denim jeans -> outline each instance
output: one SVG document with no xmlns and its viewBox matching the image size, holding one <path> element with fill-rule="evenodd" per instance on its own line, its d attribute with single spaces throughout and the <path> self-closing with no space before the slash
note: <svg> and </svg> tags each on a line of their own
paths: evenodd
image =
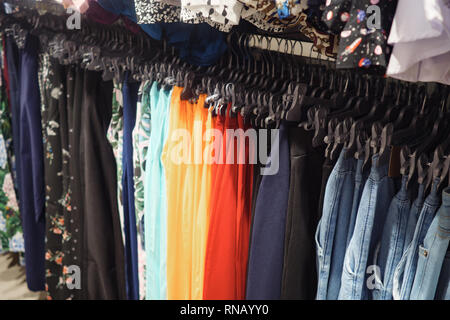
<svg viewBox="0 0 450 320">
<path fill-rule="evenodd" d="M 408 217 L 410 210 L 410 201 L 406 187 L 408 176 L 402 177 L 402 185 L 400 190 L 392 200 L 389 209 L 387 218 L 383 228 L 383 232 L 381 240 L 379 254 L 375 256 L 374 265 L 378 267 L 375 275 L 376 287 L 372 292 L 372 296 L 374 300 L 392 300 L 393 277 L 395 269 L 402 256 L 405 239 L 405 235 L 407 227 Z"/>
<path fill-rule="evenodd" d="M 376 245 L 380 239 L 382 230 L 390 203 L 392 199 L 394 191 L 393 181 L 387 175 L 388 169 L 387 165 L 378 167 L 376 163 L 379 156 L 375 154 L 372 159 L 372 166 L 370 175 L 365 185 L 358 210 L 354 232 L 345 255 L 339 295 L 339 300 L 360 300 L 368 298 L 368 293 L 365 281 L 367 262 L 371 260 Z"/>
<path fill-rule="evenodd" d="M 351 239 L 353 235 L 357 214 L 365 183 L 369 175 L 365 172 L 363 172 L 363 166 L 364 160 L 357 160 L 356 168 L 355 181 L 354 191 L 353 198 L 352 209 L 350 217 L 347 237 L 346 248 L 347 248 Z"/>
<path fill-rule="evenodd" d="M 404 253 L 395 271 L 394 276 L 393 296 L 395 300 L 409 300 L 417 267 L 419 245 L 422 244 L 426 234 L 431 224 L 439 204 L 439 198 L 437 192 L 437 186 L 439 179 L 437 178 L 433 183 L 431 192 L 426 199 L 417 222 L 413 238 L 407 249 Z"/>
<path fill-rule="evenodd" d="M 419 254 L 416 272 L 410 296 L 410 300 L 432 300 L 435 296 L 437 286 L 450 239 L 450 187 L 444 190 L 442 197 L 442 205 L 435 217 L 424 239 L 423 243 L 419 247 Z"/>
<path fill-rule="evenodd" d="M 407 248 L 411 242 L 413 238 L 418 218 L 422 210 L 425 198 L 424 190 L 424 186 L 425 185 L 421 184 L 419 186 L 418 195 L 416 199 L 412 205 L 411 208 L 408 219 L 408 223 L 406 231 L 405 240 L 405 244 L 403 252 L 405 252 Z"/>
<path fill-rule="evenodd" d="M 441 269 L 441 273 L 439 278 L 437 290 L 436 291 L 435 300 L 450 300 L 450 251 L 448 251 L 443 262 L 442 268 Z"/>
<path fill-rule="evenodd" d="M 316 299 L 321 300 L 336 300 L 339 293 L 348 229 L 353 200 L 354 187 L 355 163 L 355 159 L 344 159 L 345 147 L 341 152 L 337 162 L 327 182 L 324 200 L 323 214 L 317 228 L 316 237 L 318 272 L 318 287 Z"/>
</svg>

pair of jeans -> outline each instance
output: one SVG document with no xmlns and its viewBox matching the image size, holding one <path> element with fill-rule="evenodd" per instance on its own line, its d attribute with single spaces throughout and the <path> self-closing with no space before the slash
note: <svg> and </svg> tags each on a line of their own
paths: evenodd
<svg viewBox="0 0 450 320">
<path fill-rule="evenodd" d="M 324 161 L 322 168 L 321 183 L 321 188 L 319 201 L 318 216 L 319 221 L 321 217 L 323 212 L 324 202 L 326 187 L 328 180 L 329 176 L 330 176 L 337 161 L 337 160 L 334 161 L 328 158 L 327 157 Z"/>
<path fill-rule="evenodd" d="M 379 252 L 373 264 L 377 267 L 375 275 L 376 286 L 372 293 L 373 300 L 392 300 L 393 277 L 395 269 L 402 256 L 405 242 L 405 237 L 410 209 L 410 201 L 407 190 L 407 176 L 403 176 L 401 189 L 392 200 L 384 226 L 380 246 Z"/>
<path fill-rule="evenodd" d="M 413 238 L 418 219 L 424 204 L 425 198 L 424 186 L 425 185 L 421 184 L 419 186 L 417 198 L 416 199 L 412 205 L 410 210 L 407 227 L 405 235 L 405 244 L 403 252 L 405 252 L 411 242 Z"/>
<path fill-rule="evenodd" d="M 377 166 L 378 155 L 372 156 L 372 165 L 370 174 L 365 184 L 358 211 L 353 235 L 351 239 L 345 255 L 341 281 L 341 286 L 338 298 L 341 300 L 360 300 L 368 298 L 367 286 L 365 286 L 367 262 L 371 260 L 376 244 L 378 244 L 390 202 L 393 196 L 394 188 L 392 179 L 388 177 L 388 165 Z"/>
<path fill-rule="evenodd" d="M 324 160 L 322 148 L 312 148 L 312 132 L 294 126 L 289 128 L 290 160 L 290 174 L 289 197 L 287 210 L 285 236 L 283 271 L 281 293 L 281 299 L 313 300 L 316 294 L 317 276 L 315 265 L 310 262 L 315 260 L 314 233 L 319 219 L 318 212 L 321 184 L 322 164 Z"/>
<path fill-rule="evenodd" d="M 439 277 L 438 285 L 436 291 L 435 300 L 450 300 L 450 251 L 447 251 L 446 255 L 443 262 L 441 270 L 441 273 Z"/>
<path fill-rule="evenodd" d="M 439 204 L 439 198 L 437 192 L 437 187 L 439 182 L 439 178 L 436 178 L 433 183 L 431 192 L 426 199 L 417 222 L 413 238 L 398 264 L 394 273 L 393 296 L 395 300 L 409 300 L 417 267 L 419 247 L 422 244 L 426 234 L 431 224 Z"/>
<path fill-rule="evenodd" d="M 122 168 L 123 172 L 122 179 L 122 199 L 124 215 L 125 253 L 125 263 L 127 291 L 128 300 L 139 300 L 138 258 L 136 212 L 135 214 L 134 181 L 133 146 L 132 135 L 136 120 L 136 113 L 139 85 L 139 83 L 129 82 L 128 78 L 130 74 L 127 74 L 126 79 L 123 84 L 123 145 Z"/>
<path fill-rule="evenodd" d="M 352 209 L 355 177 L 355 161 L 353 158 L 347 159 L 343 159 L 347 148 L 343 148 L 341 152 L 338 160 L 328 180 L 324 200 L 323 213 L 318 225 L 315 238 L 316 242 L 318 273 L 318 286 L 316 300 L 336 300 L 339 293 L 343 265 L 348 232 L 349 221 Z"/>
<path fill-rule="evenodd" d="M 441 271 L 450 240 L 450 186 L 443 191 L 442 200 L 442 205 L 434 218 L 422 244 L 419 245 L 419 254 L 416 272 L 410 296 L 410 300 L 432 300 L 435 296 Z"/>
<path fill-rule="evenodd" d="M 355 226 L 357 214 L 362 195 L 365 183 L 368 177 L 368 173 L 364 171 L 363 165 L 365 160 L 358 159 L 356 165 L 355 181 L 354 186 L 354 190 L 352 208 L 349 221 L 348 233 L 347 237 L 346 248 L 347 249 L 353 234 Z"/>
</svg>

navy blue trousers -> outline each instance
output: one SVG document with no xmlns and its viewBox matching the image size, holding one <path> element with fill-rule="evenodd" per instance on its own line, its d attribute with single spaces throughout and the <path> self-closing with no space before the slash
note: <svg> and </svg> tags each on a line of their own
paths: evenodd
<svg viewBox="0 0 450 320">
<path fill-rule="evenodd" d="M 13 135 L 13 141 L 16 160 L 17 183 L 19 191 L 19 204 L 22 220 L 25 244 L 25 253 L 26 275 L 28 287 L 31 291 L 42 291 L 45 287 L 45 221 L 44 208 L 45 200 L 43 151 L 39 85 L 38 80 L 38 49 L 39 43 L 37 38 L 29 35 L 24 48 L 19 50 L 19 55 L 16 54 L 15 45 L 10 37 L 7 42 L 7 56 L 9 71 L 12 115 Z"/>
<path fill-rule="evenodd" d="M 138 256 L 137 245 L 137 233 L 135 207 L 134 186 L 133 139 L 132 134 L 136 121 L 136 113 L 139 87 L 139 83 L 131 83 L 125 80 L 122 91 L 123 93 L 123 118 L 124 124 L 123 131 L 123 149 L 122 166 L 123 170 L 122 183 L 122 199 L 124 214 L 125 248 L 126 270 L 127 292 L 128 299 L 133 300 L 139 300 Z"/>
</svg>

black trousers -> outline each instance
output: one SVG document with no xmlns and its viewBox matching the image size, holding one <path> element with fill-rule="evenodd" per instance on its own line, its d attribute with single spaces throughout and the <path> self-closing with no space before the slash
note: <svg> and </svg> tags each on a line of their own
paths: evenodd
<svg viewBox="0 0 450 320">
<path fill-rule="evenodd" d="M 323 149 L 313 149 L 312 144 L 313 133 L 297 127 L 292 127 L 289 131 L 291 170 L 288 207 L 286 221 L 285 244 L 281 299 L 293 299 L 310 300 L 315 299 L 317 284 L 315 234 L 319 218 L 318 213 L 322 179 L 322 167 L 324 160 Z"/>
<path fill-rule="evenodd" d="M 111 120 L 113 83 L 111 81 L 103 82 L 100 72 L 84 71 L 78 71 L 84 73 L 82 99 L 80 107 L 81 117 L 80 152 L 81 189 L 83 200 L 83 231 L 84 237 L 83 260 L 83 270 L 88 275 L 84 278 L 87 289 L 85 299 L 126 299 L 124 253 L 117 199 L 117 176 L 115 159 L 112 148 L 107 139 L 107 131 Z"/>
</svg>

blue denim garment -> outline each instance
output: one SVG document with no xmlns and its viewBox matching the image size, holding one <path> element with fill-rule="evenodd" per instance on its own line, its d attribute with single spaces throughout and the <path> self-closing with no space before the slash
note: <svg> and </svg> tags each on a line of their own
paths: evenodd
<svg viewBox="0 0 450 320">
<path fill-rule="evenodd" d="M 134 188 L 134 173 L 133 152 L 132 133 L 136 120 L 136 112 L 138 95 L 139 83 L 134 83 L 128 82 L 128 73 L 123 85 L 123 119 L 124 123 L 123 132 L 123 145 L 122 166 L 123 170 L 122 181 L 122 201 L 124 213 L 125 254 L 125 267 L 126 273 L 127 295 L 128 299 L 133 300 L 139 300 L 138 258 L 137 245 L 137 230 L 135 209 Z"/>
<path fill-rule="evenodd" d="M 447 253 L 443 262 L 441 272 L 438 283 L 438 286 L 436 291 L 435 300 L 450 300 L 450 251 L 447 251 Z"/>
<path fill-rule="evenodd" d="M 395 269 L 403 254 L 403 250 L 405 242 L 405 237 L 410 209 L 410 201 L 407 190 L 407 176 L 403 176 L 401 189 L 392 200 L 389 209 L 387 218 L 383 230 L 379 253 L 375 258 L 374 265 L 378 267 L 379 272 L 376 276 L 377 286 L 372 292 L 373 299 L 378 300 L 391 300 L 393 288 L 393 277 Z"/>
<path fill-rule="evenodd" d="M 410 296 L 410 300 L 432 300 L 435 296 L 439 278 L 449 243 L 450 237 L 450 187 L 444 190 L 442 197 L 442 205 L 434 218 L 432 223 L 425 236 L 423 244 L 419 245 L 419 254 L 416 272 Z"/>
<path fill-rule="evenodd" d="M 366 284 L 366 274 L 367 262 L 371 260 L 376 245 L 380 239 L 382 230 L 390 203 L 392 199 L 394 191 L 394 187 L 392 179 L 387 176 L 389 166 L 385 165 L 378 167 L 376 163 L 379 156 L 375 154 L 372 159 L 372 165 L 371 172 L 364 188 L 357 215 L 354 232 L 345 255 L 339 295 L 339 300 L 360 300 L 368 298 L 368 292 Z"/>
<path fill-rule="evenodd" d="M 367 173 L 363 171 L 363 166 L 364 160 L 357 160 L 354 191 L 352 209 L 350 218 L 347 238 L 346 247 L 347 248 L 353 235 L 357 214 L 365 183 L 368 177 Z"/>
<path fill-rule="evenodd" d="M 336 300 L 339 293 L 341 277 L 348 231 L 349 222 L 353 201 L 353 194 L 355 178 L 355 159 L 344 159 L 345 147 L 341 152 L 339 158 L 328 179 L 325 192 L 324 201 L 323 213 L 318 225 L 316 233 L 316 238 L 318 274 L 318 288 L 316 298 L 318 300 Z"/>
<path fill-rule="evenodd" d="M 403 255 L 401 260 L 395 270 L 394 277 L 393 297 L 397 300 L 409 300 L 412 287 L 417 267 L 419 245 L 422 244 L 426 234 L 431 224 L 439 204 L 439 198 L 437 192 L 437 185 L 439 181 L 438 177 L 433 183 L 431 191 L 425 201 L 419 217 L 417 223 L 412 241 Z"/>
<path fill-rule="evenodd" d="M 411 207 L 408 219 L 408 223 L 405 238 L 405 243 L 404 250 L 403 249 L 404 253 L 411 242 L 413 238 L 418 218 L 422 210 L 425 199 L 424 189 L 424 185 L 420 183 L 418 191 L 418 195 Z"/>
</svg>

